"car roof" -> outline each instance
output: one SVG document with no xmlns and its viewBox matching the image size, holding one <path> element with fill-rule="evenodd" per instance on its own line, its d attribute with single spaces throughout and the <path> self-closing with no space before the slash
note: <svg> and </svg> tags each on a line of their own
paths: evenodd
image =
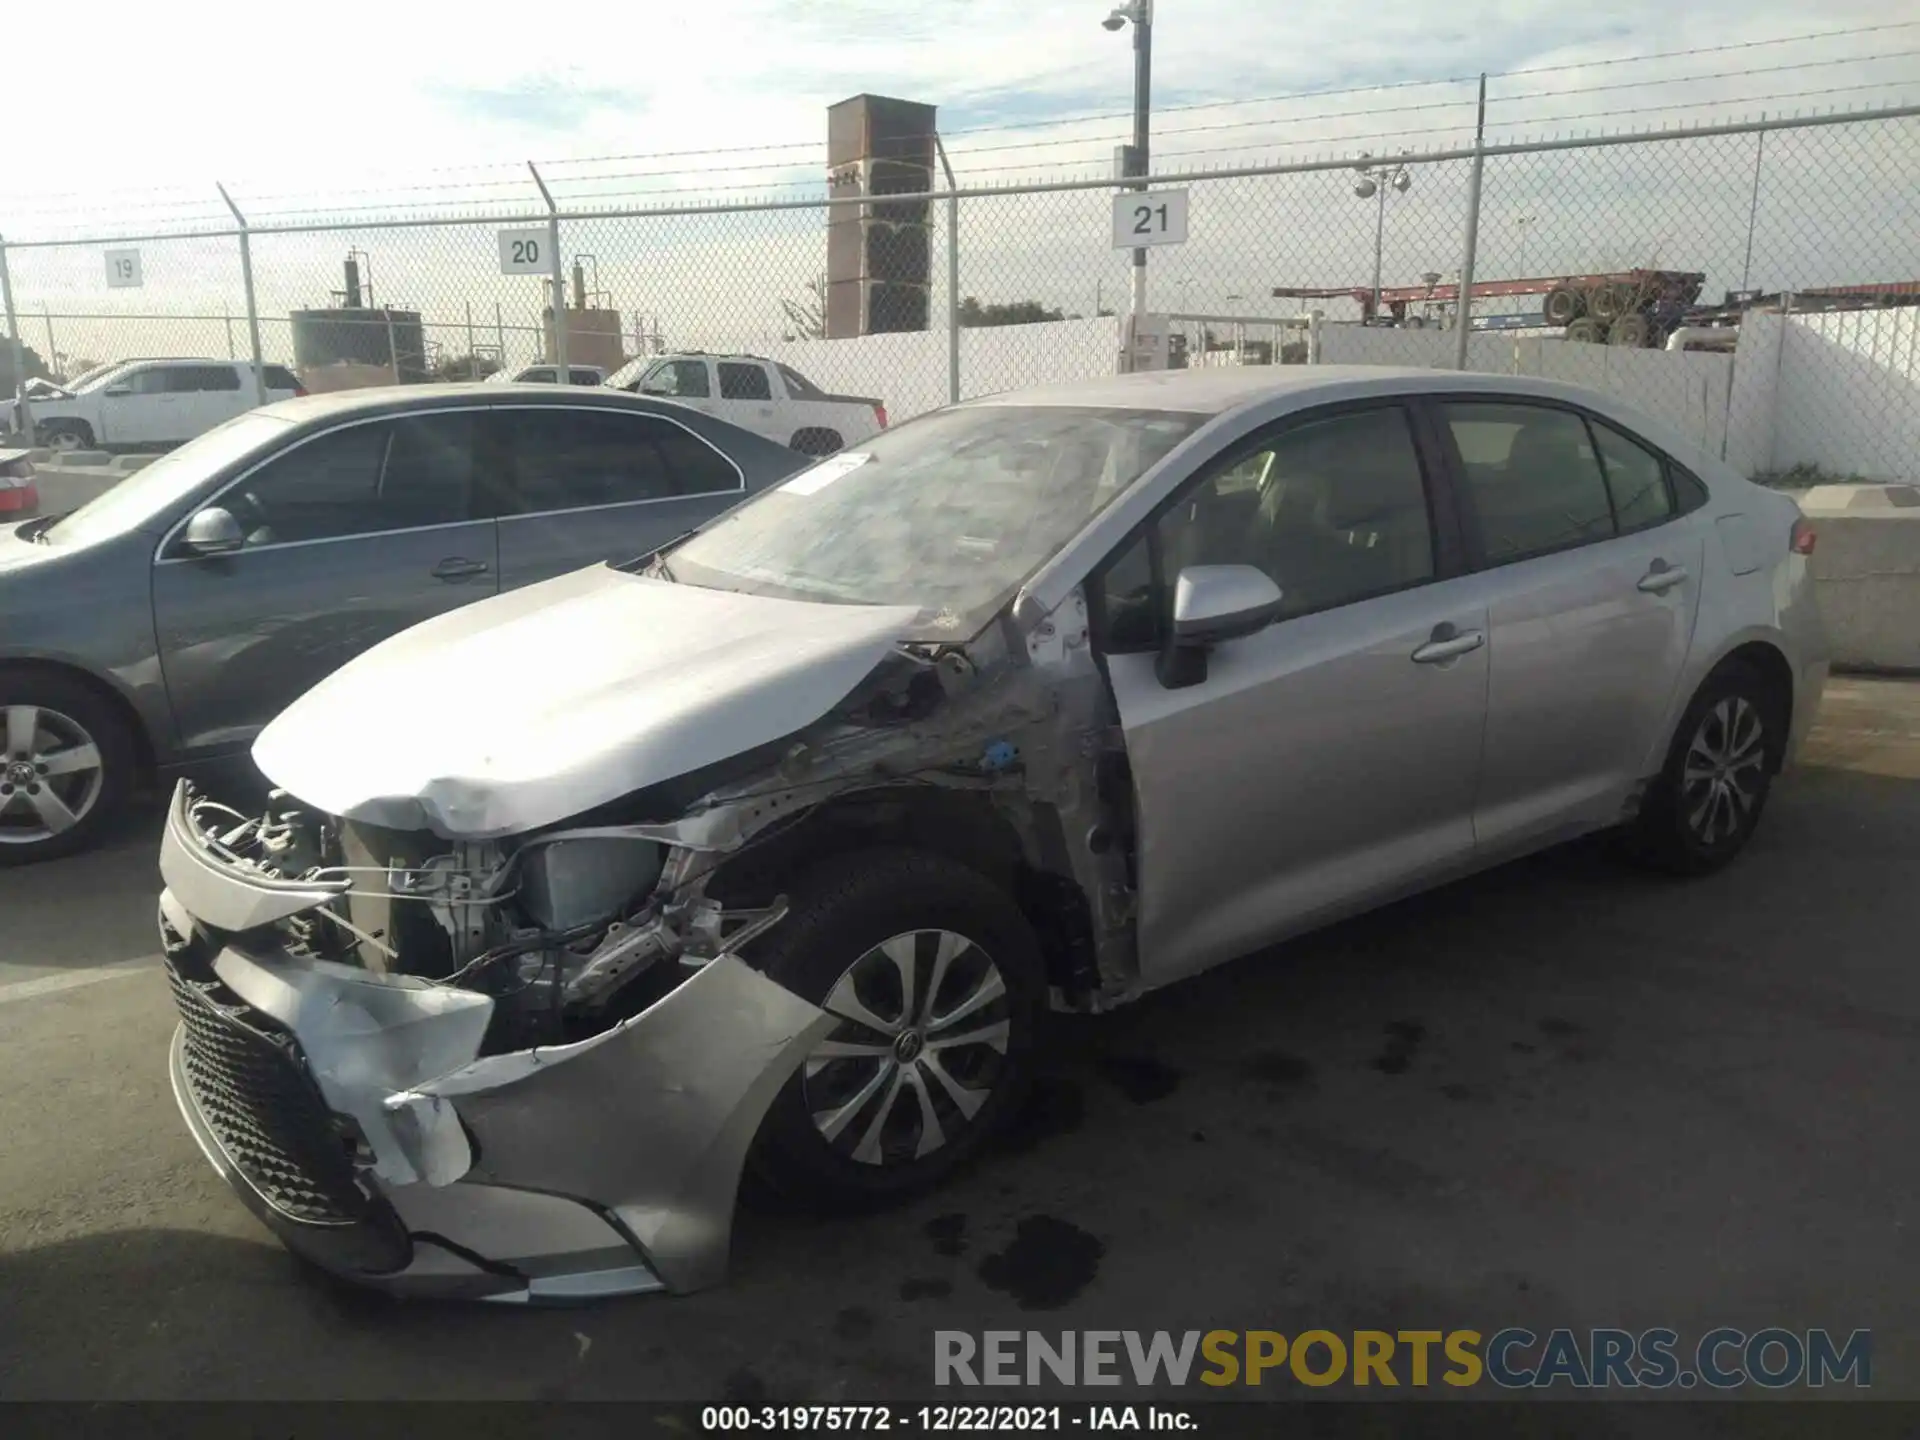
<svg viewBox="0 0 1920 1440">
<path fill-rule="evenodd" d="M 1217 416 L 1287 397 L 1303 407 L 1320 401 L 1413 393 L 1490 389 L 1591 405 L 1600 397 L 1582 387 L 1531 377 L 1406 367 L 1348 365 L 1208 366 L 1098 377 L 1001 393 L 963 402 L 966 406 L 1052 406 L 1165 411 Z"/>
<path fill-rule="evenodd" d="M 257 412 L 296 425 L 348 414 L 380 414 L 432 408 L 456 408 L 475 405 L 579 405 L 585 400 L 601 408 L 622 408 L 644 413 L 683 413 L 689 408 L 649 397 L 642 397 L 606 387 L 555 386 L 549 383 L 488 382 L 490 381 L 382 386 L 311 395 L 271 403 Z"/>
</svg>

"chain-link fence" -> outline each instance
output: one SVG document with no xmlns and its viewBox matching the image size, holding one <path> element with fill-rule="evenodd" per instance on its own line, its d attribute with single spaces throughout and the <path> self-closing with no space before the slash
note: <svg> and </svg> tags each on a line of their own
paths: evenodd
<svg viewBox="0 0 1920 1440">
<path fill-rule="evenodd" d="M 1188 239 L 1150 252 L 1147 309 L 1171 318 L 1170 364 L 1395 363 L 1471 368 L 1559 376 L 1614 390 L 1665 417 L 1750 474 L 1914 479 L 1920 461 L 1920 106 L 1708 126 L 1631 136 L 1458 146 L 1446 151 L 1155 175 L 1153 188 L 1188 192 Z M 825 391 L 880 399 L 896 421 L 961 397 L 1113 371 L 1120 358 L 1130 282 L 1129 250 L 1112 244 L 1110 178 L 894 196 L 608 210 L 546 200 L 545 188 L 456 217 L 255 223 L 247 285 L 239 224 L 174 235 L 10 236 L 0 247 L 11 337 L 61 380 L 108 361 L 165 356 L 251 359 L 292 367 L 309 389 L 484 376 L 557 359 L 606 371 L 666 351 L 750 352 L 783 361 Z M 825 339 L 834 227 L 859 220 L 869 263 L 906 277 L 850 338 Z M 506 274 L 507 232 L 545 242 L 537 263 Z M 557 277 L 567 323 L 553 321 Z"/>
</svg>

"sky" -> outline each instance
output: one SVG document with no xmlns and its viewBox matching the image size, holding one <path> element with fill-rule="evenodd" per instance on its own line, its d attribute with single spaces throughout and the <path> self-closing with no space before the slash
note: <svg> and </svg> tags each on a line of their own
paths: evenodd
<svg viewBox="0 0 1920 1440">
<path fill-rule="evenodd" d="M 326 219 L 539 214 L 531 158 L 569 210 L 774 199 L 821 193 L 827 105 L 865 91 L 931 103 L 963 187 L 1105 177 L 1131 122 L 1131 37 L 1100 28 L 1110 0 L 712 0 L 528 9 L 395 0 L 335 12 L 215 0 L 95 1 L 86 66 L 13 65 L 8 100 L 34 133 L 0 162 L 0 233 L 12 241 L 229 228 L 219 180 L 257 227 L 304 225 Z M 1518 140 L 1920 100 L 1920 26 L 1908 0 L 1697 0 L 1568 5 L 1562 0 L 1287 0 L 1156 0 L 1152 141 L 1157 172 L 1446 149 L 1471 140 L 1476 74 L 1489 71 L 1488 138 Z M 1781 139 L 1754 187 L 1751 136 L 1489 162 L 1481 274 L 1661 263 L 1708 270 L 1712 286 L 1826 283 L 1861 273 L 1920 279 L 1920 120 Z M 778 337 L 782 309 L 823 267 L 823 211 L 570 222 L 566 240 L 632 325 L 664 323 L 669 344 L 747 345 Z M 1267 297 L 1272 284 L 1365 284 L 1376 216 L 1341 172 L 1195 185 L 1193 242 L 1154 257 L 1158 301 L 1195 309 L 1294 310 Z M 466 316 L 509 337 L 509 358 L 532 359 L 540 283 L 499 276 L 492 220 L 452 228 L 261 236 L 252 245 L 270 358 L 285 358 L 288 309 L 327 304 L 348 246 L 368 250 L 379 299 L 423 311 L 447 347 L 464 350 Z M 75 355 L 226 353 L 241 300 L 232 241 L 143 241 L 144 288 L 105 290 L 98 247 L 8 250 L 23 315 L 54 315 L 49 349 Z M 1127 269 L 1107 237 L 1107 193 L 1095 190 L 969 200 L 961 211 L 962 292 L 993 300 L 1036 298 L 1075 314 L 1118 303 Z M 1386 284 L 1458 267 L 1466 162 L 1417 166 L 1410 191 L 1390 197 L 1382 244 Z M 154 316 L 132 328 L 89 316 Z"/>
</svg>

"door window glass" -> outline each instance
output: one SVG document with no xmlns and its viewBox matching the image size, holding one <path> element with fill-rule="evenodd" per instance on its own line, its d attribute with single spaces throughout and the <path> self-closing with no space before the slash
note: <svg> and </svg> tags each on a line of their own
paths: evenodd
<svg viewBox="0 0 1920 1440">
<path fill-rule="evenodd" d="M 1316 612 L 1424 582 L 1434 576 L 1433 538 L 1422 471 L 1404 410 L 1385 406 L 1297 424 L 1206 475 L 1153 524 L 1153 544 L 1160 552 L 1159 578 L 1155 581 L 1149 546 L 1138 542 L 1109 567 L 1104 580 L 1109 643 L 1121 648 L 1158 641 L 1177 574 L 1190 565 L 1252 564 L 1270 576 L 1283 592 L 1282 619 Z"/>
<path fill-rule="evenodd" d="M 211 365 L 176 365 L 159 372 L 165 377 L 167 391 L 171 393 L 193 393 L 223 391 L 238 391 L 240 387 L 239 377 L 233 366 Z"/>
<path fill-rule="evenodd" d="M 710 390 L 707 368 L 705 361 L 675 360 L 661 362 L 643 377 L 638 388 L 640 393 L 679 398 L 709 398 Z"/>
<path fill-rule="evenodd" d="M 523 513 L 538 513 L 665 498 L 675 493 L 672 475 L 660 445 L 661 427 L 678 431 L 670 422 L 610 411 L 547 407 L 506 411 L 512 431 L 518 506 Z"/>
<path fill-rule="evenodd" d="M 768 400 L 772 398 L 770 384 L 766 371 L 761 365 L 735 362 L 720 362 L 718 366 L 721 398 L 731 400 Z"/>
<path fill-rule="evenodd" d="M 472 461 L 470 415 L 424 415 L 383 423 L 350 426 L 315 438 L 271 462 L 235 487 L 222 499 L 248 533 L 248 547 L 344 537 L 458 522 L 469 517 L 468 491 Z"/>
<path fill-rule="evenodd" d="M 1577 414 L 1547 406 L 1480 402 L 1446 402 L 1443 408 L 1462 462 L 1489 564 L 1498 564 L 1611 537 L 1616 532 L 1608 491 L 1584 421 Z"/>
<path fill-rule="evenodd" d="M 740 490 L 744 487 L 741 474 L 732 462 L 705 441 L 679 426 L 666 421 L 652 421 L 655 439 L 665 460 L 674 484 L 674 494 L 690 496 Z"/>
<path fill-rule="evenodd" d="M 1606 482 L 1620 532 L 1628 532 L 1659 524 L 1674 514 L 1661 460 L 1641 445 L 1601 422 L 1589 422 L 1603 464 Z"/>
<path fill-rule="evenodd" d="M 171 388 L 167 368 L 156 367 L 131 372 L 115 381 L 110 388 L 124 388 L 134 395 L 155 395 L 168 393 Z"/>
</svg>

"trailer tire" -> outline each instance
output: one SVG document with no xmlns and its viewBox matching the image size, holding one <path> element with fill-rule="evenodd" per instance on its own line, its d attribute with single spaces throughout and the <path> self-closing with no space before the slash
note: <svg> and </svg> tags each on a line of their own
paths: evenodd
<svg viewBox="0 0 1920 1440">
<path fill-rule="evenodd" d="M 1606 322 L 1590 315 L 1580 317 L 1567 326 L 1565 333 L 1565 339 L 1572 342 L 1587 343 L 1605 343 L 1610 328 Z"/>
<path fill-rule="evenodd" d="M 1648 316 L 1638 311 L 1632 311 L 1621 315 L 1612 322 L 1607 334 L 1608 345 L 1628 348 L 1645 348 L 1652 343 L 1653 328 Z"/>
<path fill-rule="evenodd" d="M 1585 312 L 1585 296 L 1571 286 L 1559 285 L 1548 291 L 1543 301 L 1543 317 L 1550 326 L 1563 327 L 1570 325 Z"/>
</svg>

